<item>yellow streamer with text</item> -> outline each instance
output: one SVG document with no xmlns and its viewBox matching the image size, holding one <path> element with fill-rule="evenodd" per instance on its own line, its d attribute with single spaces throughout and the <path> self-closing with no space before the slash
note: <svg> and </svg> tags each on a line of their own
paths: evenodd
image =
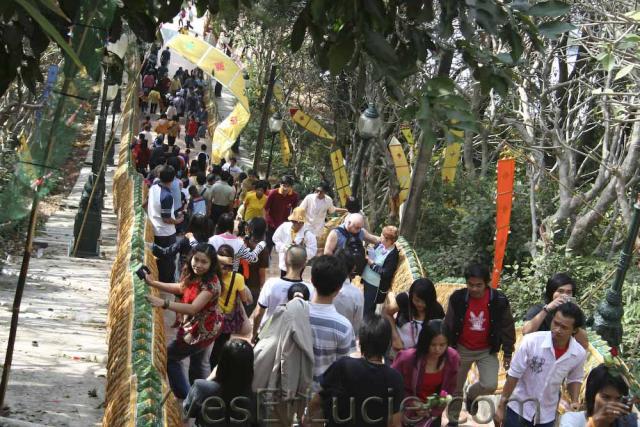
<svg viewBox="0 0 640 427">
<path fill-rule="evenodd" d="M 453 143 L 446 146 L 444 150 L 444 163 L 442 169 L 442 180 L 447 183 L 453 183 L 455 180 L 458 162 L 459 162 L 461 149 L 461 144 L 457 143 Z"/>
<path fill-rule="evenodd" d="M 186 34 L 178 34 L 169 40 L 167 44 L 173 51 L 184 57 L 214 78 L 225 87 L 237 98 L 238 102 L 230 114 L 215 128 L 212 139 L 212 153 L 211 158 L 212 162 L 218 162 L 228 154 L 229 150 L 248 122 L 250 115 L 249 105 L 242 70 L 232 59 L 216 48 L 203 40 Z"/>
<path fill-rule="evenodd" d="M 328 132 L 315 120 L 301 110 L 292 107 L 289 111 L 293 121 L 313 134 L 321 138 L 333 141 L 335 138 Z"/>
<path fill-rule="evenodd" d="M 281 128 L 279 136 L 281 145 L 281 153 L 282 161 L 285 166 L 288 166 L 291 158 L 291 152 L 288 138 L 284 131 L 285 130 Z"/>
<path fill-rule="evenodd" d="M 396 137 L 392 137 L 388 147 L 390 153 L 393 161 L 400 190 L 398 197 L 397 205 L 398 207 L 408 198 L 411 176 L 411 172 L 403 147 Z"/>
<path fill-rule="evenodd" d="M 352 195 L 349 180 L 346 170 L 342 153 L 340 149 L 336 147 L 330 154 L 333 172 L 339 198 L 342 206 L 345 206 L 348 197 Z"/>
</svg>

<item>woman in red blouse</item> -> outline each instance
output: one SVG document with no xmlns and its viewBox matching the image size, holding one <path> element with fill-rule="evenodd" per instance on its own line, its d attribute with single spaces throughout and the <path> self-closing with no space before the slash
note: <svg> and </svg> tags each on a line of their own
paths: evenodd
<svg viewBox="0 0 640 427">
<path fill-rule="evenodd" d="M 456 350 L 448 346 L 446 326 L 442 320 L 430 320 L 421 330 L 415 347 L 401 351 L 394 361 L 392 367 L 400 372 L 403 376 L 405 388 L 405 396 L 416 398 L 423 402 L 433 395 L 452 395 L 456 388 L 457 374 L 460 363 L 460 357 Z M 441 414 L 444 408 L 433 408 L 427 413 L 420 411 L 412 413 L 405 413 L 405 419 L 411 420 L 413 425 L 439 427 L 441 423 Z M 410 404 L 404 407 L 416 406 Z M 424 418 L 416 423 L 422 416 Z"/>
<path fill-rule="evenodd" d="M 221 273 L 215 249 L 207 243 L 200 243 L 194 248 L 184 264 L 180 283 L 165 283 L 153 280 L 148 273 L 144 278 L 149 285 L 162 291 L 176 295 L 182 295 L 181 302 L 174 302 L 172 298 L 163 299 L 150 295 L 146 296 L 153 306 L 171 310 L 177 313 L 186 315 L 179 327 L 176 338 L 169 344 L 167 352 L 167 371 L 171 387 L 176 397 L 180 399 L 186 398 L 191 382 L 209 376 L 201 360 L 206 356 L 206 349 L 220 334 L 223 318 L 218 306 L 218 299 L 221 292 Z M 190 357 L 189 382 L 182 371 L 181 360 Z"/>
</svg>

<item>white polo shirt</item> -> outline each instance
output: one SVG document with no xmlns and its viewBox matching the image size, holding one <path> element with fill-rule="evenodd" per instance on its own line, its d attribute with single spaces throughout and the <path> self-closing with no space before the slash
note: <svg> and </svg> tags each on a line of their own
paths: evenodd
<svg viewBox="0 0 640 427">
<path fill-rule="evenodd" d="M 565 378 L 567 383 L 582 382 L 584 375 L 584 363 L 586 359 L 586 351 L 572 336 L 567 351 L 560 358 L 556 360 L 550 331 L 539 331 L 524 336 L 520 345 L 512 359 L 508 375 L 519 380 L 507 406 L 519 415 L 521 411 L 520 402 L 525 402 L 522 406 L 522 416 L 529 421 L 539 424 L 549 423 L 556 419 L 556 411 L 560 396 L 560 390 Z M 534 420 L 537 410 L 536 399 L 540 405 L 540 419 Z M 526 398 L 531 400 L 525 403 Z"/>
</svg>

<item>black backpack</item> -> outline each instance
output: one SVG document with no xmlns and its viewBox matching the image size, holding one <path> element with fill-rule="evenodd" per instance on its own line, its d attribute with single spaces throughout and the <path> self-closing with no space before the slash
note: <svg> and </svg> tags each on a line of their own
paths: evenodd
<svg viewBox="0 0 640 427">
<path fill-rule="evenodd" d="M 355 262 L 355 274 L 360 275 L 362 274 L 367 264 L 363 242 L 358 236 L 348 232 L 344 227 L 338 227 L 334 230 L 343 235 L 346 239 L 342 248 L 347 253 L 352 256 Z"/>
</svg>

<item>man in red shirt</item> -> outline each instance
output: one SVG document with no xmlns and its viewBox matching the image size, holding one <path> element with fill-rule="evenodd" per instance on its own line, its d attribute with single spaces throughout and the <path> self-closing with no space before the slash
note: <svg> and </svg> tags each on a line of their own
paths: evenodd
<svg viewBox="0 0 640 427">
<path fill-rule="evenodd" d="M 267 247 L 270 252 L 274 245 L 272 239 L 275 230 L 284 222 L 285 222 L 292 211 L 299 203 L 299 197 L 292 187 L 294 182 L 293 177 L 287 175 L 282 178 L 279 188 L 272 190 L 269 194 L 264 208 L 265 214 L 265 218 L 267 225 Z"/>
<path fill-rule="evenodd" d="M 188 122 L 186 127 L 185 138 L 186 148 L 194 148 L 195 146 L 193 141 L 197 133 L 199 123 L 196 120 L 194 115 L 191 115 Z"/>
<path fill-rule="evenodd" d="M 466 288 L 455 291 L 450 297 L 445 322 L 451 335 L 449 344 L 456 349 L 460 355 L 461 361 L 457 383 L 455 398 L 449 406 L 448 412 L 449 426 L 457 426 L 462 402 L 463 388 L 470 368 L 475 362 L 479 373 L 479 381 L 467 388 L 466 404 L 467 410 L 472 416 L 477 413 L 477 398 L 482 395 L 492 394 L 496 390 L 499 370 L 498 354 L 502 348 L 504 368 L 508 370 L 515 343 L 515 331 L 514 322 L 508 299 L 502 292 L 491 288 L 490 271 L 486 265 L 472 264 L 465 269 Z"/>
</svg>

